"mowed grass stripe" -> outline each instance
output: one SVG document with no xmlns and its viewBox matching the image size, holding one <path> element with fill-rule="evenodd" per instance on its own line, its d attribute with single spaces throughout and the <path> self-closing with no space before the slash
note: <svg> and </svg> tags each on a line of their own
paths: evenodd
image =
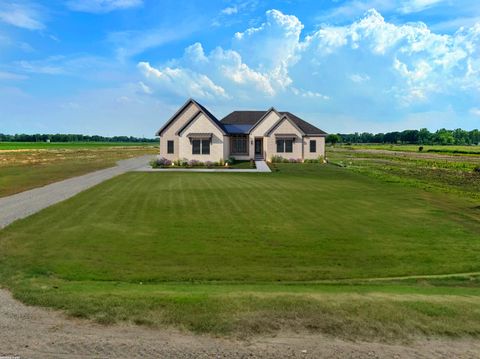
<svg viewBox="0 0 480 359">
<path fill-rule="evenodd" d="M 279 164 L 280 171 L 269 175 L 245 174 L 157 173 L 132 173 L 120 176 L 16 224 L 0 232 L 0 258 L 13 268 L 30 273 L 50 273 L 60 278 L 80 280 L 103 280 L 152 282 L 193 280 L 248 281 L 311 281 L 329 279 L 360 278 L 465 272 L 478 272 L 480 259 L 480 223 L 474 216 L 457 216 L 456 212 L 473 210 L 464 203 L 445 196 L 430 201 L 423 191 L 381 182 L 331 166 Z"/>
</svg>

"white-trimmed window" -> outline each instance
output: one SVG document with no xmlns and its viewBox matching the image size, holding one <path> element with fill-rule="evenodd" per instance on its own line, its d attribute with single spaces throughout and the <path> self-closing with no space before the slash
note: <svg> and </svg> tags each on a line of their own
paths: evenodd
<svg viewBox="0 0 480 359">
<path fill-rule="evenodd" d="M 276 142 L 277 149 L 277 153 L 292 153 L 293 151 L 293 144 L 294 140 L 292 139 L 277 139 Z"/>
<path fill-rule="evenodd" d="M 192 154 L 199 154 L 206 155 L 210 154 L 210 140 L 206 140 L 194 139 L 192 141 Z"/>
</svg>

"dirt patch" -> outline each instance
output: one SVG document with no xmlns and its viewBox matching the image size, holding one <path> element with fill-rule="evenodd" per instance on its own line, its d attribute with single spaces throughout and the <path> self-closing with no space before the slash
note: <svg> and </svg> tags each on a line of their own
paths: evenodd
<svg viewBox="0 0 480 359">
<path fill-rule="evenodd" d="M 448 339 L 419 339 L 408 343 L 398 344 L 388 344 L 365 342 L 350 342 L 318 335 L 283 333 L 274 337 L 258 337 L 245 341 L 194 335 L 166 329 L 156 330 L 130 325 L 102 326 L 88 321 L 68 319 L 58 312 L 34 307 L 28 307 L 13 299 L 8 291 L 0 289 L 0 355 L 41 358 L 71 358 L 86 357 L 119 358 L 173 357 L 178 358 L 244 358 L 249 357 L 276 358 L 280 357 L 303 358 L 408 358 L 416 357 L 427 358 L 477 358 L 480 351 L 480 341 L 473 339 L 452 340 Z"/>
</svg>

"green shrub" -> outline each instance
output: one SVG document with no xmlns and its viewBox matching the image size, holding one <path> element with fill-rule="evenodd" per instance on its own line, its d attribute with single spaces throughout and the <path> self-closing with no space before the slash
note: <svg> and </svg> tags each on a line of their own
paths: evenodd
<svg viewBox="0 0 480 359">
<path fill-rule="evenodd" d="M 271 162 L 274 163 L 282 163 L 283 161 L 283 157 L 276 155 L 275 155 L 271 157 Z"/>
<path fill-rule="evenodd" d="M 306 159 L 305 158 L 304 163 L 324 163 L 324 158 L 323 156 L 319 156 L 315 159 Z"/>
</svg>

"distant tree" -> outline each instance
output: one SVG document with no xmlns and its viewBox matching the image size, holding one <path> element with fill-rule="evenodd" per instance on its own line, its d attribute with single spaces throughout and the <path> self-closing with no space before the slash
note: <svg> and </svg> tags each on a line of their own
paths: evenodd
<svg viewBox="0 0 480 359">
<path fill-rule="evenodd" d="M 77 134 L 33 134 L 35 135 L 21 134 L 9 135 L 0 133 L 0 142 L 44 142 L 48 140 L 52 142 L 77 142 L 81 141 L 86 142 L 157 142 L 157 139 L 147 138 L 140 138 L 129 136 L 125 136 L 105 137 L 96 135 L 92 136 Z"/>
<path fill-rule="evenodd" d="M 400 133 L 400 138 L 401 142 L 405 143 L 414 144 L 418 143 L 418 131 L 416 130 L 405 130 Z"/>
<path fill-rule="evenodd" d="M 398 143 L 400 140 L 400 133 L 398 132 L 389 132 L 391 133 L 387 133 L 384 135 L 384 139 L 385 143 Z"/>
<path fill-rule="evenodd" d="M 447 130 L 443 128 L 434 133 L 433 138 L 434 143 L 442 145 L 451 145 L 455 143 L 455 140 L 452 131 Z"/>
<path fill-rule="evenodd" d="M 418 138 L 418 144 L 430 144 L 431 142 L 432 134 L 425 128 L 423 128 L 418 131 L 417 140 Z"/>
<path fill-rule="evenodd" d="M 326 141 L 328 143 L 332 143 L 330 144 L 334 145 L 339 142 L 341 142 L 341 137 L 337 134 L 331 134 L 327 136 Z"/>
<path fill-rule="evenodd" d="M 471 144 L 471 140 L 469 137 L 469 133 L 466 131 L 459 128 L 457 129 L 455 129 L 452 134 L 456 145 L 464 145 Z"/>
</svg>

